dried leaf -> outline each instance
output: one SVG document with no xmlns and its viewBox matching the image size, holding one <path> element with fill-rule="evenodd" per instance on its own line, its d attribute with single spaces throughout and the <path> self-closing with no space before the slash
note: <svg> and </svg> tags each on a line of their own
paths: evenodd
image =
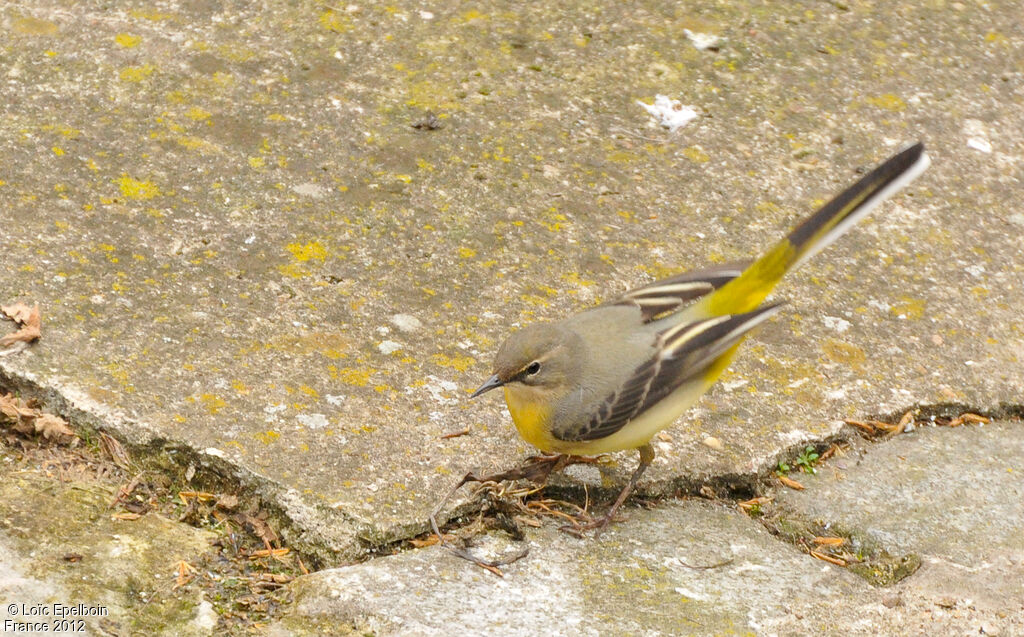
<svg viewBox="0 0 1024 637">
<path fill-rule="evenodd" d="M 13 421 L 17 421 L 20 417 L 17 400 L 13 394 L 7 394 L 3 395 L 0 395 L 0 414 Z"/>
<path fill-rule="evenodd" d="M 773 498 L 765 496 L 760 496 L 745 501 L 737 502 L 738 506 L 746 510 L 750 510 L 757 506 L 762 506 L 771 502 Z"/>
<path fill-rule="evenodd" d="M 279 539 L 277 535 L 267 522 L 262 518 L 244 513 L 240 513 L 235 516 L 237 521 L 244 525 L 248 526 L 252 529 L 253 533 L 263 541 L 269 551 L 273 545 L 279 544 Z"/>
<path fill-rule="evenodd" d="M 12 305 L 0 307 L 0 311 L 16 322 L 21 328 L 13 333 L 0 337 L 0 347 L 6 347 L 18 342 L 29 343 L 41 337 L 41 316 L 38 304 L 31 308 L 22 303 L 16 303 Z"/>
<path fill-rule="evenodd" d="M 116 465 L 124 469 L 128 468 L 130 462 L 130 458 L 122 445 L 114 438 L 105 433 L 100 432 L 100 447 L 112 462 Z"/>
<path fill-rule="evenodd" d="M 839 537 L 823 537 L 819 536 L 812 539 L 815 544 L 826 546 L 841 546 L 846 542 L 845 538 Z"/>
<path fill-rule="evenodd" d="M 216 495 L 208 492 L 192 491 L 181 491 L 178 495 L 181 500 L 187 503 L 189 498 L 194 498 L 201 502 L 208 502 L 216 499 Z"/>
<path fill-rule="evenodd" d="M 777 476 L 779 481 L 784 485 L 792 489 L 797 490 L 804 490 L 805 488 L 801 483 L 786 476 L 780 476 Z"/>
<path fill-rule="evenodd" d="M 225 510 L 232 510 L 238 507 L 239 503 L 239 500 L 237 496 L 228 494 L 229 495 L 221 495 L 218 499 L 216 505 L 217 508 Z"/>
<path fill-rule="evenodd" d="M 422 539 L 417 538 L 413 538 L 409 540 L 411 545 L 416 548 L 422 548 L 436 544 L 439 542 L 439 537 L 433 534 Z"/>
<path fill-rule="evenodd" d="M 29 323 L 33 315 L 33 311 L 38 315 L 38 303 L 33 309 L 21 302 L 17 302 L 11 305 L 0 306 L 0 310 L 10 319 L 20 324 L 25 325 Z"/>
<path fill-rule="evenodd" d="M 117 520 L 131 521 L 136 520 L 142 517 L 141 514 L 128 512 L 119 512 L 112 515 L 112 519 Z"/>
<path fill-rule="evenodd" d="M 74 433 L 63 419 L 52 414 L 43 414 L 35 419 L 35 430 L 43 435 L 44 438 L 57 440 L 74 437 Z"/>
<path fill-rule="evenodd" d="M 293 580 L 294 576 L 282 573 L 260 573 L 260 580 L 271 582 L 278 584 L 286 584 Z"/>
<path fill-rule="evenodd" d="M 841 446 L 837 444 L 832 443 L 829 448 L 822 452 L 819 458 L 819 463 L 827 460 L 837 453 L 843 450 Z"/>
<path fill-rule="evenodd" d="M 184 560 L 181 560 L 174 565 L 177 572 L 176 575 L 176 582 L 173 589 L 179 588 L 187 584 L 193 577 L 196 572 L 196 569 Z"/>
<path fill-rule="evenodd" d="M 67 445 L 78 438 L 63 419 L 52 414 L 47 414 L 11 394 L 0 395 L 0 424 L 7 424 L 17 433 L 28 436 L 35 434 L 41 434 L 46 440 L 53 440 Z"/>
</svg>

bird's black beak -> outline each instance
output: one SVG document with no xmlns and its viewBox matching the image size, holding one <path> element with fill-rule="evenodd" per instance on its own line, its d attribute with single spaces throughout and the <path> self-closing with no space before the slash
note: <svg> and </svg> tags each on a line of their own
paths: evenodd
<svg viewBox="0 0 1024 637">
<path fill-rule="evenodd" d="M 486 381 L 476 390 L 470 395 L 470 398 L 474 398 L 486 392 L 501 386 L 504 384 L 499 378 L 497 374 L 495 374 Z"/>
</svg>

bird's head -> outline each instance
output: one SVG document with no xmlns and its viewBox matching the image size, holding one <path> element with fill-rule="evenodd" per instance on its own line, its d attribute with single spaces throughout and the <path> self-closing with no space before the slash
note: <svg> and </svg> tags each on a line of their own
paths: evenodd
<svg viewBox="0 0 1024 637">
<path fill-rule="evenodd" d="M 544 390 L 561 392 L 573 386 L 579 377 L 579 370 L 584 354 L 580 337 L 575 332 L 555 324 L 535 324 L 513 333 L 500 347 L 493 365 L 493 375 L 470 396 L 475 397 L 492 389 L 506 385 L 517 384 Z"/>
</svg>

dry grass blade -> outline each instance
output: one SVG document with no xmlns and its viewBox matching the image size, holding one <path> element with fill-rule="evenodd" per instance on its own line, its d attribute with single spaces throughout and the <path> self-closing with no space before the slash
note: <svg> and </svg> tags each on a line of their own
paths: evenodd
<svg viewBox="0 0 1024 637">
<path fill-rule="evenodd" d="M 287 548 L 274 548 L 270 549 L 264 549 L 255 551 L 250 554 L 250 559 L 252 560 L 269 557 L 272 557 L 279 560 L 289 555 L 291 549 Z"/>
<path fill-rule="evenodd" d="M 971 413 L 965 413 L 960 416 L 965 422 L 976 424 L 987 424 L 991 422 L 991 419 L 977 414 Z"/>
<path fill-rule="evenodd" d="M 808 553 L 817 559 L 839 566 L 843 567 L 847 566 L 847 562 L 845 560 L 817 551 L 812 550 Z"/>
<path fill-rule="evenodd" d="M 839 537 L 823 537 L 819 536 L 813 538 L 812 541 L 816 544 L 824 546 L 841 546 L 846 542 L 845 538 Z"/>
<path fill-rule="evenodd" d="M 866 434 L 873 435 L 877 433 L 876 429 L 873 425 L 868 422 L 864 421 L 860 421 L 849 419 L 844 422 L 847 424 L 855 427 L 866 433 Z"/>
</svg>

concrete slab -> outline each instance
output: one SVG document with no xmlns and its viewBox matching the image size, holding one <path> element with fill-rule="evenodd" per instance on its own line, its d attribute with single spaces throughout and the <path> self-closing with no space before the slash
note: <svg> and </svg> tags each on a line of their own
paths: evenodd
<svg viewBox="0 0 1024 637">
<path fill-rule="evenodd" d="M 156 634 L 198 636 L 212 635 L 219 619 L 212 603 L 203 594 L 174 590 L 176 561 L 191 561 L 208 550 L 213 535 L 152 513 L 130 522 L 113 519 L 110 504 L 117 492 L 95 481 L 59 480 L 32 470 L 19 470 L 5 453 L 0 488 L 0 599 L 3 603 L 4 631 L 33 635 L 71 633 L 94 635 Z"/>
<path fill-rule="evenodd" d="M 268 634 L 317 634 L 308 628 L 332 622 L 343 629 L 365 630 L 381 635 L 428 635 L 453 634 L 535 635 L 540 634 L 738 635 L 1020 634 L 1024 627 L 1024 611 L 1014 608 L 1000 616 L 953 600 L 946 609 L 910 586 L 897 591 L 876 588 L 851 573 L 798 552 L 740 513 L 702 501 L 669 504 L 652 511 L 631 510 L 627 526 L 616 527 L 600 540 L 576 540 L 548 526 L 527 535 L 533 554 L 509 567 L 501 579 L 434 546 L 349 567 L 321 571 L 294 582 L 295 606 Z M 694 570 L 692 566 L 717 564 L 729 558 L 734 562 L 712 570 Z"/>
<path fill-rule="evenodd" d="M 339 621 L 368 627 L 380 634 L 439 634 L 488 632 L 501 635 L 572 634 L 672 634 L 767 633 L 802 625 L 821 635 L 835 629 L 831 608 L 843 598 L 865 593 L 868 586 L 854 576 L 797 553 L 740 513 L 701 502 L 668 505 L 655 511 L 631 510 L 628 531 L 613 529 L 599 541 L 575 539 L 549 526 L 528 535 L 533 555 L 507 568 L 503 579 L 454 557 L 439 547 L 404 553 L 351 567 L 321 571 L 295 583 L 296 605 L 290 628 L 301 628 L 301 619 L 327 614 Z M 694 570 L 686 566 L 714 564 L 733 559 L 733 564 L 714 570 Z"/>
<path fill-rule="evenodd" d="M 785 517 L 806 520 L 838 530 L 860 542 L 882 548 L 894 556 L 917 555 L 923 569 L 906 583 L 908 588 L 938 600 L 967 601 L 978 609 L 1024 613 L 1024 426 L 1018 421 L 954 428 L 925 428 L 867 448 L 829 464 L 815 476 L 800 475 L 805 491 L 782 490 L 775 495 Z"/>
<path fill-rule="evenodd" d="M 0 223 L 5 298 L 40 302 L 44 338 L 27 353 L 0 361 L 2 380 L 85 422 L 206 474 L 244 483 L 280 509 L 288 543 L 331 564 L 421 531 L 438 494 L 468 467 L 506 468 L 530 451 L 514 434 L 497 400 L 466 401 L 508 328 L 576 311 L 660 274 L 752 255 L 900 143 L 924 139 L 935 165 L 919 182 L 782 286 L 791 308 L 758 335 L 720 385 L 664 440 L 643 492 L 662 493 L 707 479 L 749 480 L 804 441 L 835 434 L 837 419 L 947 401 L 986 411 L 1021 403 L 1024 344 L 1018 309 L 1024 297 L 1019 195 L 1024 124 L 1024 36 L 1016 5 L 916 7 L 903 3 L 762 6 L 713 1 L 692 9 L 666 2 L 625 9 L 618 2 L 424 7 L 415 3 L 328 5 L 315 2 L 218 5 L 171 0 L 159 4 L 7 3 L 0 11 L 5 80 L 0 127 Z M 637 103 L 660 92 L 696 105 L 703 117 L 673 135 L 661 130 Z M 717 50 L 695 48 L 685 30 L 721 35 Z M 414 128 L 432 110 L 443 126 Z M 720 452 L 699 443 L 710 434 L 724 443 Z"/>
</svg>

